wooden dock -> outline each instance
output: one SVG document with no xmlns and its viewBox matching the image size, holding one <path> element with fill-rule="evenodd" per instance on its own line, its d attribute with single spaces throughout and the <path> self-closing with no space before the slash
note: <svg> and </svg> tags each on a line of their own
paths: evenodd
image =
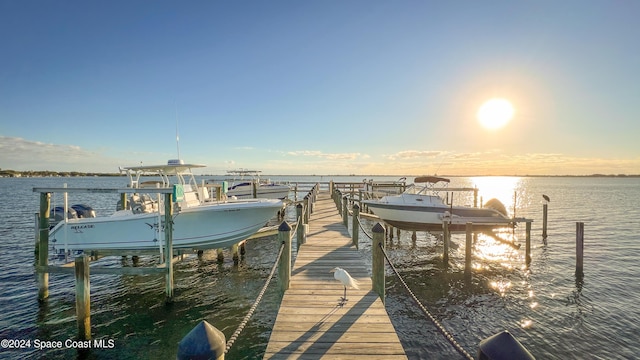
<svg viewBox="0 0 640 360">
<path fill-rule="evenodd" d="M 309 230 L 306 243 L 300 246 L 292 272 L 289 289 L 284 294 L 265 354 L 264 359 L 368 359 L 408 359 L 382 302 L 373 289 L 369 272 L 360 254 L 353 245 L 349 234 L 328 192 L 320 192 L 309 223 Z M 347 289 L 348 300 L 344 306 L 339 305 L 344 289 L 341 283 L 335 280 L 330 270 L 337 266 L 343 268 L 359 281 L 360 290 Z"/>
</svg>

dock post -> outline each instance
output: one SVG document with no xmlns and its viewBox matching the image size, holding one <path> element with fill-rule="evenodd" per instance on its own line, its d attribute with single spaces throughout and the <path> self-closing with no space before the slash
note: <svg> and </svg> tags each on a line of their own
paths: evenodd
<svg viewBox="0 0 640 360">
<path fill-rule="evenodd" d="M 297 244 L 297 248 L 299 249 L 301 245 L 305 243 L 306 242 L 305 235 L 304 221 L 303 212 L 303 208 L 302 204 L 297 204 L 296 207 L 296 214 L 297 224 L 296 228 Z"/>
<path fill-rule="evenodd" d="M 474 208 L 477 208 L 478 206 L 478 189 L 476 188 L 475 187 L 473 191 L 474 193 Z"/>
<path fill-rule="evenodd" d="M 348 199 L 345 195 L 344 197 L 342 197 L 342 206 L 343 224 L 346 226 L 344 227 L 348 227 Z"/>
<path fill-rule="evenodd" d="M 91 340 L 90 299 L 90 278 L 89 257 L 84 254 L 75 258 L 75 266 L 76 310 L 78 334 L 80 340 Z"/>
<path fill-rule="evenodd" d="M 121 193 L 120 196 L 120 208 L 116 209 L 119 210 L 126 210 L 128 206 L 127 201 L 127 194 L 125 193 Z"/>
<path fill-rule="evenodd" d="M 253 180 L 255 181 L 252 181 L 252 196 L 254 199 L 258 197 L 257 194 L 258 185 L 258 181 L 257 180 Z"/>
<path fill-rule="evenodd" d="M 40 193 L 40 200 L 39 227 L 38 245 L 36 249 L 37 263 L 39 270 L 37 271 L 38 287 L 38 300 L 42 302 L 48 297 L 49 293 L 48 287 L 49 279 L 49 275 L 46 269 L 48 265 L 49 224 L 50 206 L 51 193 Z"/>
<path fill-rule="evenodd" d="M 576 276 L 581 277 L 583 276 L 583 266 L 584 234 L 584 222 L 576 222 L 576 270 L 575 272 Z"/>
<path fill-rule="evenodd" d="M 373 228 L 372 257 L 372 282 L 373 290 L 377 293 L 384 304 L 385 302 L 385 274 L 384 257 L 382 251 L 385 246 L 385 229 L 380 223 L 376 223 Z"/>
<path fill-rule="evenodd" d="M 165 302 L 170 304 L 173 300 L 174 292 L 173 259 L 173 215 L 172 217 L 173 208 L 172 193 L 166 193 L 164 197 L 165 208 L 164 219 L 165 227 L 164 225 L 165 239 L 165 256 L 166 278 L 166 297 Z"/>
<path fill-rule="evenodd" d="M 289 284 L 291 275 L 291 235 L 290 237 L 291 228 L 287 222 L 283 221 L 278 229 L 278 243 L 284 243 L 284 249 L 279 263 L 278 270 L 278 277 L 279 275 L 281 294 L 283 294 L 289 288 Z"/>
<path fill-rule="evenodd" d="M 450 236 L 449 227 L 449 223 L 446 219 L 443 223 L 443 246 L 444 244 L 443 251 L 443 265 L 446 267 L 444 268 L 448 267 L 449 255 L 449 246 Z"/>
<path fill-rule="evenodd" d="M 356 249 L 360 248 L 359 247 L 359 207 L 356 203 L 353 206 L 352 228 L 352 244 L 355 245 Z"/>
<path fill-rule="evenodd" d="M 236 266 L 239 262 L 239 246 L 236 242 L 236 244 L 232 245 L 232 256 L 234 264 L 236 264 Z"/>
<path fill-rule="evenodd" d="M 240 255 L 245 255 L 246 253 L 246 241 L 244 241 L 240 243 Z"/>
<path fill-rule="evenodd" d="M 303 222 L 306 224 L 308 224 L 310 219 L 311 214 L 311 210 L 312 202 L 309 196 L 307 194 L 304 199 L 304 218 Z"/>
<path fill-rule="evenodd" d="M 548 204 L 544 203 L 546 204 L 543 204 L 543 224 L 542 235 L 543 239 L 546 239 L 547 237 L 547 220 L 548 208 Z"/>
<path fill-rule="evenodd" d="M 224 333 L 208 323 L 207 321 L 203 320 L 190 331 L 178 344 L 177 360 L 198 359 L 224 360 L 225 356 L 226 340 Z"/>
<path fill-rule="evenodd" d="M 465 256 L 465 264 L 464 273 L 465 277 L 469 278 L 471 277 L 472 257 L 472 237 L 473 227 L 471 222 L 466 222 L 466 233 Z"/>
<path fill-rule="evenodd" d="M 217 255 L 217 259 L 218 263 L 223 263 L 224 261 L 224 253 L 222 248 L 218 248 L 216 249 Z"/>
<path fill-rule="evenodd" d="M 525 254 L 525 259 L 527 268 L 530 264 L 532 259 L 531 258 L 531 222 L 527 221 L 526 224 L 526 233 L 525 237 L 526 241 Z"/>
</svg>

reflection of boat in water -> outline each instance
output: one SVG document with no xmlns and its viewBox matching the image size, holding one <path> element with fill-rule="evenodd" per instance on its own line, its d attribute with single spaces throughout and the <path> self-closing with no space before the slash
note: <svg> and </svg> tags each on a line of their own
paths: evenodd
<svg viewBox="0 0 640 360">
<path fill-rule="evenodd" d="M 508 226 L 512 220 L 506 216 L 504 205 L 495 199 L 486 202 L 489 207 L 481 208 L 465 206 L 454 206 L 447 204 L 434 188 L 436 184 L 441 183 L 445 185 L 449 184 L 449 179 L 433 176 L 416 177 L 413 183 L 400 195 L 388 195 L 376 200 L 367 200 L 363 201 L 375 214 L 387 223 L 400 229 L 415 231 L 430 231 L 442 230 L 443 221 L 447 220 L 451 222 L 450 230 L 460 230 L 464 229 L 466 222 L 472 222 L 475 227 L 494 228 Z"/>
<path fill-rule="evenodd" d="M 235 196 L 236 198 L 241 199 L 250 198 L 283 199 L 287 198 L 290 190 L 289 185 L 277 184 L 268 180 L 261 180 L 259 176 L 260 171 L 252 170 L 240 169 L 238 170 L 231 170 L 227 171 L 228 174 L 233 176 L 234 178 L 228 188 L 226 195 L 231 198 Z M 254 182 L 257 186 L 255 188 L 255 195 L 254 192 Z"/>
<path fill-rule="evenodd" d="M 132 195 L 126 210 L 119 210 L 110 216 L 100 217 L 69 218 L 57 224 L 50 232 L 50 240 L 59 247 L 68 250 L 140 250 L 157 249 L 164 240 L 164 212 L 163 197 L 153 193 L 153 187 L 143 188 L 139 178 L 143 175 L 152 174 L 161 177 L 154 187 L 165 188 L 174 187 L 174 194 L 183 190 L 183 196 L 174 203 L 173 228 L 173 247 L 177 249 L 207 249 L 227 247 L 237 243 L 254 234 L 263 226 L 281 209 L 283 204 L 280 200 L 260 199 L 233 200 L 217 201 L 209 197 L 209 192 L 197 184 L 190 169 L 205 165 L 184 164 L 181 160 L 170 160 L 167 165 L 130 167 L 120 169 L 129 175 L 130 187 L 139 188 L 140 192 Z M 170 176 L 174 178 L 172 183 Z"/>
</svg>

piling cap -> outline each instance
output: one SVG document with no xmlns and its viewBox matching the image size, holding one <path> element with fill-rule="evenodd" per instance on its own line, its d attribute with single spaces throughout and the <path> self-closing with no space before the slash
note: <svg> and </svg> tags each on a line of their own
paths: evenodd
<svg viewBox="0 0 640 360">
<path fill-rule="evenodd" d="M 506 330 L 502 332 L 485 339 L 480 342 L 478 360 L 536 360 L 527 349 L 511 334 Z"/>
<path fill-rule="evenodd" d="M 291 226 L 285 221 L 284 221 L 279 225 L 278 230 L 279 231 L 289 231 L 291 230 Z"/>
<path fill-rule="evenodd" d="M 376 223 L 372 229 L 373 232 L 378 233 L 384 233 L 385 231 L 384 227 L 378 222 L 379 223 Z"/>
<path fill-rule="evenodd" d="M 219 330 L 204 320 L 197 325 L 179 342 L 178 349 L 177 360 L 200 360 L 217 359 L 224 355 L 226 344 L 225 335 Z"/>
</svg>

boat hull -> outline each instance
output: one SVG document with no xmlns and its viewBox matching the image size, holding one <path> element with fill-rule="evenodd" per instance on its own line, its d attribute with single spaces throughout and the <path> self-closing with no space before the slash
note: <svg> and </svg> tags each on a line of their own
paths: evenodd
<svg viewBox="0 0 640 360">
<path fill-rule="evenodd" d="M 443 227 L 443 223 L 446 219 L 450 222 L 449 229 L 452 231 L 460 231 L 464 230 L 467 222 L 472 222 L 475 228 L 495 228 L 508 226 L 509 222 L 508 218 L 494 210 L 485 208 L 457 207 L 449 207 L 445 205 L 439 206 L 436 204 L 427 205 L 407 203 L 392 203 L 370 200 L 364 202 L 375 215 L 390 225 L 403 230 L 414 231 L 442 231 Z"/>
<path fill-rule="evenodd" d="M 248 238 L 266 224 L 282 207 L 282 202 L 278 200 L 255 199 L 257 200 L 233 201 L 205 204 L 199 206 L 182 209 L 173 216 L 173 249 L 208 249 L 228 247 Z M 152 213 L 134 214 L 130 211 L 122 211 L 108 217 L 72 219 L 57 225 L 50 232 L 50 242 L 59 249 L 74 250 L 152 250 L 164 246 L 164 214 Z"/>
</svg>

